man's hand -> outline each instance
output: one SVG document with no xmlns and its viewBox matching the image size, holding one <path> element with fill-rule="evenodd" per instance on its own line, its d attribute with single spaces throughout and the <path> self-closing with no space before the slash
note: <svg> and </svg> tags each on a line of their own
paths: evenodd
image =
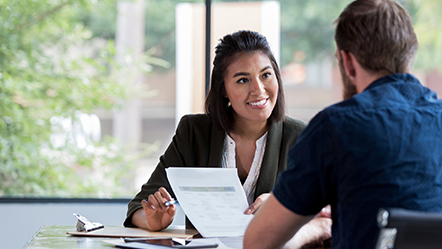
<svg viewBox="0 0 442 249">
<path fill-rule="evenodd" d="M 299 230 L 293 237 L 290 241 L 288 241 L 284 248 L 302 248 L 304 247 L 309 248 L 309 246 L 318 246 L 322 245 L 323 241 L 330 239 L 332 235 L 331 232 L 332 221 L 331 218 L 331 211 L 330 204 L 321 210 L 313 219 L 303 226 Z"/>
<path fill-rule="evenodd" d="M 333 218 L 331 216 L 331 207 L 332 206 L 328 205 L 322 209 L 315 217 L 316 217 L 331 218 L 329 219 Z"/>
<path fill-rule="evenodd" d="M 320 245 L 326 240 L 331 238 L 331 230 L 332 220 L 329 218 L 319 217 L 315 217 L 306 224 L 299 229 L 299 231 L 294 235 L 292 239 L 288 241 L 284 248 L 298 248 L 309 247 L 309 245 Z"/>
<path fill-rule="evenodd" d="M 300 228 L 310 220 L 314 216 L 302 216 L 295 213 L 285 207 L 277 200 L 272 193 L 255 214 L 254 218 L 250 222 L 244 236 L 243 247 L 245 249 L 282 248 L 294 235 Z"/>
</svg>

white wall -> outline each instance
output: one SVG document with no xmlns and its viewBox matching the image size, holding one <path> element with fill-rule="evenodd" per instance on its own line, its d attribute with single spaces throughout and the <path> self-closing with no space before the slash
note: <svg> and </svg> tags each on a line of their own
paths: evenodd
<svg viewBox="0 0 442 249">
<path fill-rule="evenodd" d="M 123 203 L 32 203 L 0 203 L 0 238 L 1 248 L 9 248 L 7 249 L 22 248 L 43 225 L 69 225 L 76 226 L 77 220 L 72 213 L 76 213 L 80 214 L 93 222 L 99 222 L 105 225 L 122 225 L 126 215 L 127 208 L 127 204 Z M 173 225 L 184 225 L 184 215 L 179 207 Z"/>
</svg>

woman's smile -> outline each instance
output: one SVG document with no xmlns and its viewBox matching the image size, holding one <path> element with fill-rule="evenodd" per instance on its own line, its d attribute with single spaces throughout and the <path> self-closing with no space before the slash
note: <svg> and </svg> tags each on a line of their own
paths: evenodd
<svg viewBox="0 0 442 249">
<path fill-rule="evenodd" d="M 265 107 L 268 102 L 269 98 L 266 98 L 264 99 L 252 102 L 251 102 L 246 103 L 254 108 L 265 108 Z"/>
<path fill-rule="evenodd" d="M 278 82 L 270 60 L 267 55 L 260 52 L 256 52 L 251 54 L 247 53 L 240 54 L 227 68 L 227 73 L 224 79 L 225 84 L 226 96 L 229 100 L 234 111 L 235 122 L 250 124 L 250 122 L 259 122 L 266 123 L 274 108 L 278 97 Z"/>
</svg>

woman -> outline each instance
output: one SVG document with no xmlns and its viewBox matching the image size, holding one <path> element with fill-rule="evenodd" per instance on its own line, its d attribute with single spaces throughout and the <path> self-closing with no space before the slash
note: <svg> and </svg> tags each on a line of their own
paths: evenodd
<svg viewBox="0 0 442 249">
<path fill-rule="evenodd" d="M 250 214 L 256 211 L 272 189 L 280 172 L 286 168 L 288 150 L 296 141 L 299 135 L 306 125 L 305 122 L 285 116 L 285 106 L 283 88 L 279 68 L 265 37 L 255 32 L 247 31 L 241 31 L 224 36 L 216 47 L 212 73 L 211 88 L 205 103 L 206 114 L 187 115 L 182 118 L 171 143 L 163 155 L 149 180 L 129 204 L 125 226 L 135 226 L 155 231 L 163 229 L 170 225 L 176 212 L 175 204 L 167 207 L 163 204 L 175 197 L 166 177 L 165 167 L 212 167 L 237 168 L 239 178 L 243 185 L 250 206 L 244 213 Z"/>
</svg>

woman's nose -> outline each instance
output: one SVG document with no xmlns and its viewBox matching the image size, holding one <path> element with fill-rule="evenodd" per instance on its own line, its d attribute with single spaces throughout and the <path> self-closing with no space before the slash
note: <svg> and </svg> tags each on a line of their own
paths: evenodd
<svg viewBox="0 0 442 249">
<path fill-rule="evenodd" d="M 254 79 L 251 81 L 250 88 L 250 94 L 255 95 L 260 95 L 263 91 L 264 93 L 264 86 L 261 80 L 259 79 Z"/>
</svg>

